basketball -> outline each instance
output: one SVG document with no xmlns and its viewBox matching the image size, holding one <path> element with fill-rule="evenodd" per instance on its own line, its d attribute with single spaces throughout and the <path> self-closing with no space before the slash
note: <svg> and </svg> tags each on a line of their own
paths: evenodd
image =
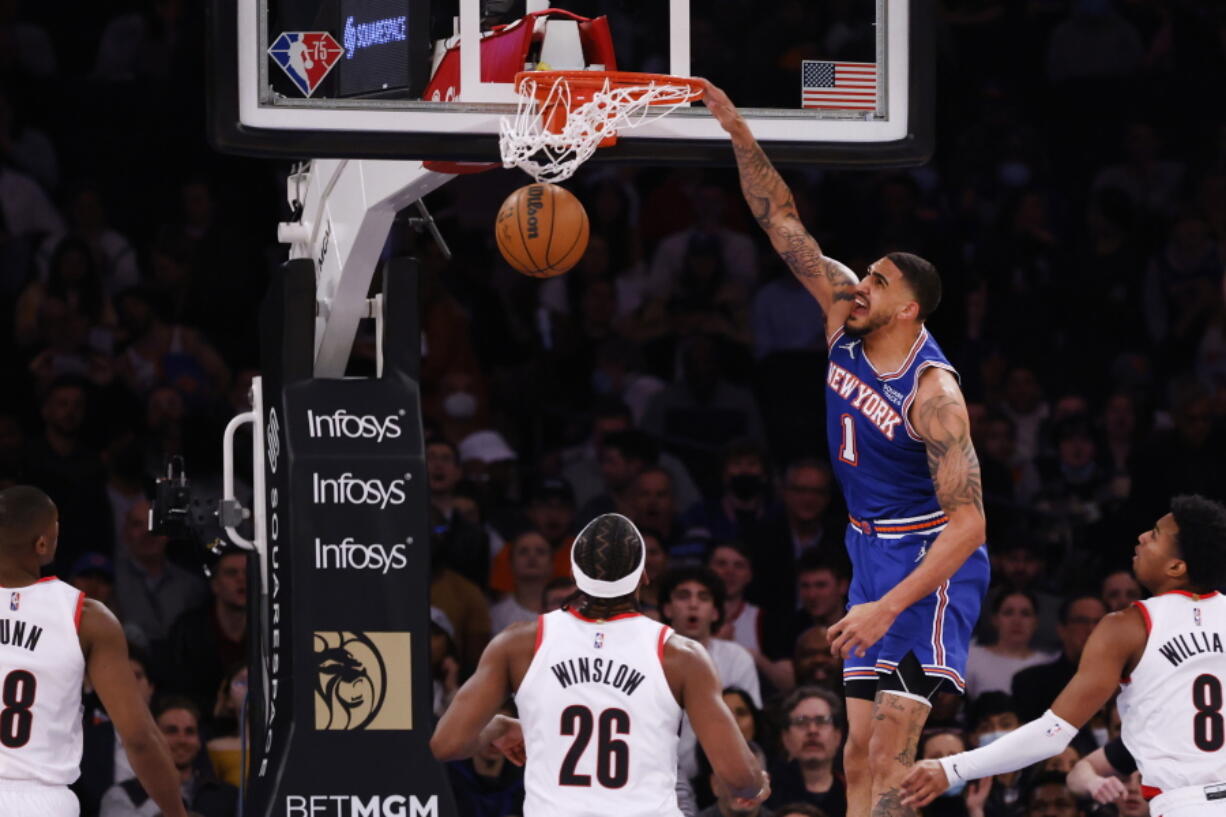
<svg viewBox="0 0 1226 817">
<path fill-rule="evenodd" d="M 589 237 L 589 221 L 584 208 L 572 193 L 553 184 L 535 183 L 516 190 L 501 205 L 496 221 L 496 234 L 499 250 L 508 263 L 519 272 L 532 277 L 547 278 L 565 273 L 575 265 L 585 252 Z"/>
</svg>

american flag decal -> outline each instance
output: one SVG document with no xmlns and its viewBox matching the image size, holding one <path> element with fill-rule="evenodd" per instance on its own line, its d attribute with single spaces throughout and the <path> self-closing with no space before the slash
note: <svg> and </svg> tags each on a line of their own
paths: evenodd
<svg viewBox="0 0 1226 817">
<path fill-rule="evenodd" d="M 802 107 L 816 109 L 877 110 L 877 67 L 875 63 L 818 61 L 806 60 L 802 62 Z"/>
</svg>

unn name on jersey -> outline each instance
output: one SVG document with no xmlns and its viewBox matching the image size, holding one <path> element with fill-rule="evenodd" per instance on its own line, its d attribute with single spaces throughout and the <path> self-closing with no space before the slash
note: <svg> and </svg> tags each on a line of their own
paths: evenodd
<svg viewBox="0 0 1226 817">
<path fill-rule="evenodd" d="M 549 667 L 564 690 L 574 683 L 602 683 L 618 689 L 629 697 L 646 678 L 643 673 L 628 666 L 609 659 L 580 657 L 561 661 Z"/>
<path fill-rule="evenodd" d="M 35 649 L 44 629 L 36 625 L 30 625 L 24 621 L 5 618 L 0 618 L 0 645 L 6 646 L 11 645 L 21 647 L 31 651 Z"/>
<path fill-rule="evenodd" d="M 1173 666 L 1177 666 L 1185 660 L 1202 653 L 1223 653 L 1223 643 L 1219 633 L 1191 632 L 1186 634 L 1177 635 L 1160 646 L 1158 650 Z"/>
<path fill-rule="evenodd" d="M 849 401 L 851 407 L 857 410 L 880 430 L 889 440 L 893 440 L 896 428 L 902 421 L 901 415 L 870 386 L 861 381 L 857 376 L 836 364 L 830 363 L 828 367 L 827 380 L 828 386 L 839 395 Z"/>
</svg>

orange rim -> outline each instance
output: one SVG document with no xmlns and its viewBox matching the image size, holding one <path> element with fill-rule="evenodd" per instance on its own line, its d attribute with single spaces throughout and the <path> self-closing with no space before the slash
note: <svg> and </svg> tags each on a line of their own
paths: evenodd
<svg viewBox="0 0 1226 817">
<path fill-rule="evenodd" d="M 552 133 L 562 133 L 571 108 L 590 102 L 595 93 L 602 90 L 607 84 L 612 88 L 647 91 L 651 85 L 683 86 L 689 89 L 685 102 L 691 102 L 702 98 L 703 92 L 700 80 L 672 75 L 635 72 L 571 70 L 549 70 L 545 71 L 524 71 L 516 73 L 513 83 L 518 93 L 525 93 L 522 87 L 526 80 L 533 80 L 535 84 L 532 93 L 543 106 L 541 116 L 545 130 Z M 559 81 L 564 82 L 571 89 L 569 107 L 557 100 L 550 101 L 549 97 Z M 616 143 L 616 135 L 612 134 L 601 141 L 599 147 L 609 147 Z M 674 104 L 673 100 L 666 101 L 660 100 L 648 104 Z"/>
<path fill-rule="evenodd" d="M 645 90 L 652 85 L 664 85 L 683 86 L 688 88 L 687 101 L 694 101 L 702 98 L 703 92 L 700 79 L 662 74 L 635 72 L 570 70 L 549 70 L 545 71 L 519 71 L 514 78 L 514 87 L 519 91 L 524 80 L 531 79 L 536 81 L 534 93 L 538 100 L 545 101 L 556 82 L 560 80 L 565 81 L 572 90 L 572 100 L 580 103 L 589 101 L 593 93 L 603 89 L 607 80 L 610 87 L 633 89 L 637 87 Z"/>
</svg>

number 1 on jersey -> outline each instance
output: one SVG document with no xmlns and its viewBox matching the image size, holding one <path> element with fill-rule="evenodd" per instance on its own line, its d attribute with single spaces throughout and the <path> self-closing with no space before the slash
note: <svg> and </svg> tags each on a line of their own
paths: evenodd
<svg viewBox="0 0 1226 817">
<path fill-rule="evenodd" d="M 841 415 L 842 438 L 839 448 L 839 459 L 843 462 L 853 466 L 858 466 L 858 455 L 856 447 L 855 424 L 852 416 L 846 413 Z"/>
</svg>

